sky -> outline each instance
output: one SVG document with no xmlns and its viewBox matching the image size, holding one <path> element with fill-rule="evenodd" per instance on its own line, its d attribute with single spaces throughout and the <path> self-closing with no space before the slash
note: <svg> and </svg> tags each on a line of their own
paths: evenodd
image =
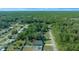
<svg viewBox="0 0 79 59">
<path fill-rule="evenodd" d="M 0 8 L 0 11 L 79 11 L 79 8 Z"/>
</svg>

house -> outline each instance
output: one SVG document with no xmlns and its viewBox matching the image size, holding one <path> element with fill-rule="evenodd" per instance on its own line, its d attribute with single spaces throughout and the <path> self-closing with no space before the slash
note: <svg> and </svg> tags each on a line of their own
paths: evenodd
<svg viewBox="0 0 79 59">
<path fill-rule="evenodd" d="M 33 43 L 33 50 L 35 51 L 39 51 L 43 50 L 43 46 L 44 44 L 42 40 L 35 40 Z"/>
</svg>

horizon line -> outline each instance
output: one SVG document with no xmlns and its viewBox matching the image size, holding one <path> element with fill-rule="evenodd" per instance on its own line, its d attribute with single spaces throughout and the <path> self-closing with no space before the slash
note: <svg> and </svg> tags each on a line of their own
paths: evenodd
<svg viewBox="0 0 79 59">
<path fill-rule="evenodd" d="M 79 8 L 0 8 L 0 11 L 79 11 Z"/>
</svg>

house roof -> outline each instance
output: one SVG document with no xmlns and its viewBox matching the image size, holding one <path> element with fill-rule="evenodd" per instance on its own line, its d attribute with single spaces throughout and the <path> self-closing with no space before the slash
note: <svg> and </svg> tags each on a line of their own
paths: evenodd
<svg viewBox="0 0 79 59">
<path fill-rule="evenodd" d="M 41 40 L 36 40 L 32 43 L 34 44 L 32 45 L 39 46 L 43 45 L 43 41 Z"/>
</svg>

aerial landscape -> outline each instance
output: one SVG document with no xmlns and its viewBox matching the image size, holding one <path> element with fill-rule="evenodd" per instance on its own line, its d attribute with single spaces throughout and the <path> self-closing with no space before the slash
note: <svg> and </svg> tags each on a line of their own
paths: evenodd
<svg viewBox="0 0 79 59">
<path fill-rule="evenodd" d="M 32 9 L 29 11 L 25 11 L 22 9 L 24 11 L 18 10 L 20 11 L 12 10 L 13 9 L 5 11 L 0 10 L 0 51 L 79 51 L 79 13 L 78 9 L 77 11 L 70 11 L 70 8 L 68 11 L 68 9 L 64 11 L 62 9 L 61 11 L 56 9 L 56 11 L 51 10 L 47 10 L 47 8 L 45 11 L 41 9 L 41 10 L 38 9 L 37 11 L 35 10 L 32 11 Z"/>
</svg>

